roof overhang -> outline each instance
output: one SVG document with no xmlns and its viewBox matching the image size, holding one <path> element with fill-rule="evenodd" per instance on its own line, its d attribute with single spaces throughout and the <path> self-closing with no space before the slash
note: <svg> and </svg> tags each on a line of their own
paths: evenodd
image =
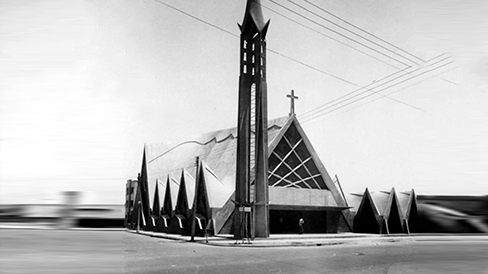
<svg viewBox="0 0 488 274">
<path fill-rule="evenodd" d="M 331 206 L 320 206 L 300 205 L 290 205 L 274 204 L 270 204 L 269 206 L 269 210 L 281 210 L 302 211 L 341 211 L 347 209 L 351 207 Z"/>
</svg>

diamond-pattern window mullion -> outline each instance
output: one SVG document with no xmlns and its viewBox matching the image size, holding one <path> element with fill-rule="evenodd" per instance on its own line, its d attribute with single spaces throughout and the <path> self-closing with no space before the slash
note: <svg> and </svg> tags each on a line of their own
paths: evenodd
<svg viewBox="0 0 488 274">
<path fill-rule="evenodd" d="M 294 170 L 293 169 L 289 164 L 284 161 L 285 160 L 281 158 L 277 153 L 273 152 L 273 155 L 279 159 L 280 160 L 280 164 L 281 164 L 285 165 L 288 169 L 290 171 Z M 276 174 L 274 173 L 270 174 L 269 176 L 270 178 L 272 174 Z"/>
<path fill-rule="evenodd" d="M 303 139 L 300 140 L 300 141 L 296 143 L 292 148 L 291 146 L 291 151 L 289 151 L 281 160 L 281 156 L 280 159 L 281 161 L 275 168 L 271 173 L 272 174 L 274 174 L 278 169 L 281 165 L 281 164 L 285 163 L 285 161 L 293 152 L 296 147 L 301 143 Z M 276 156 L 280 156 L 279 155 L 275 153 Z"/>
<path fill-rule="evenodd" d="M 308 173 L 310 175 L 309 179 L 312 178 L 312 179 L 316 185 L 318 189 L 322 189 L 318 183 L 315 179 L 315 177 L 318 177 L 316 176 L 321 174 L 320 173 L 318 174 L 312 175 L 312 174 L 309 170 L 306 165 L 303 165 L 305 169 Z M 293 152 L 298 159 L 303 163 L 304 162 L 295 150 L 293 150 Z M 290 141 L 285 137 L 287 136 L 283 136 L 287 144 L 291 147 Z"/>
<path fill-rule="evenodd" d="M 284 181 L 289 184 L 286 187 L 294 185 L 294 183 L 287 179 L 276 174 L 272 174 L 272 176 L 276 176 L 274 177 L 278 178 L 278 181 L 274 184 L 271 186 L 275 186 L 279 184 L 280 182 Z"/>
<path fill-rule="evenodd" d="M 302 162 L 294 168 L 288 173 L 284 176 L 277 182 L 272 186 L 274 186 L 278 184 L 287 177 L 291 174 L 293 174 L 299 178 L 301 180 L 290 184 L 294 185 L 299 183 L 302 182 L 307 185 L 311 190 L 312 188 L 311 186 L 304 182 L 306 181 L 297 173 L 295 171 L 299 169 L 300 167 L 305 165 L 306 163 L 307 162 L 313 158 L 311 157 L 309 157 L 309 158 Z M 290 168 L 288 164 L 285 163 L 285 165 L 289 168 Z M 274 175 L 276 174 L 271 174 Z"/>
<path fill-rule="evenodd" d="M 311 176 L 303 179 L 292 184 L 298 184 L 303 182 L 304 183 L 307 185 L 310 185 L 306 182 L 304 182 L 309 180 L 312 179 L 312 180 L 316 177 L 321 176 L 321 174 L 317 174 L 312 176 Z"/>
<path fill-rule="evenodd" d="M 283 161 L 283 164 L 291 171 L 286 175 L 285 176 L 285 177 L 290 176 L 288 175 L 292 173 L 294 174 L 301 180 L 303 180 L 302 176 L 296 172 L 295 171 L 301 166 L 298 166 L 294 168 L 292 168 L 288 163 L 287 164 L 285 160 L 280 158 L 279 155 L 275 154 L 276 157 L 282 161 Z"/>
</svg>

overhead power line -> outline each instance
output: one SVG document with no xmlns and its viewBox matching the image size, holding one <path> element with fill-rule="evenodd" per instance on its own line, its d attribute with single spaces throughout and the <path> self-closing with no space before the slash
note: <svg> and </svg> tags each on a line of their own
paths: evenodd
<svg viewBox="0 0 488 274">
<path fill-rule="evenodd" d="M 350 26 L 351 26 L 363 32 L 368 34 L 385 43 L 405 53 L 423 62 L 425 62 L 423 59 L 413 54 L 408 52 L 397 46 L 379 37 L 368 31 L 361 28 L 334 14 L 315 4 L 310 1 L 306 0 L 302 0 L 309 4 L 324 12 L 345 23 Z M 458 84 L 452 81 L 439 76 L 435 77 L 446 82 L 454 85 L 458 85 Z"/>
<path fill-rule="evenodd" d="M 353 101 L 350 100 L 360 95 L 364 94 L 366 92 L 362 92 L 354 96 L 343 100 L 339 102 L 324 108 L 319 111 L 304 118 L 300 118 L 306 120 L 311 120 L 331 112 L 322 113 L 325 111 L 335 106 L 339 105 L 343 103 L 347 103 L 346 104 L 338 107 L 339 108 L 333 109 L 333 111 L 339 109 L 350 104 L 371 96 L 375 94 L 376 93 L 372 93 L 362 97 Z M 408 78 L 389 86 L 374 92 L 378 93 L 385 90 L 390 89 L 405 82 L 429 72 L 436 70 L 446 65 L 453 63 L 452 61 L 448 63 L 436 68 L 427 71 L 421 72 L 421 73 Z"/>
<path fill-rule="evenodd" d="M 459 66 L 452 68 L 437 74 L 431 76 L 411 84 L 402 88 L 389 93 L 386 95 L 391 95 L 404 90 L 413 86 L 421 83 L 431 79 L 435 77 L 439 77 L 439 76 L 455 69 L 459 68 Z M 327 120 L 345 113 L 369 104 L 383 98 L 379 97 L 364 103 L 343 111 L 324 120 Z M 301 122 L 304 123 L 315 120 L 316 119 L 312 119 L 307 121 Z"/>
<path fill-rule="evenodd" d="M 343 108 L 354 103 L 374 95 L 375 94 L 369 94 L 365 96 L 364 96 L 353 101 L 350 101 L 346 104 L 339 106 L 338 107 L 324 113 L 317 113 L 319 114 L 312 117 L 308 117 L 301 121 L 303 123 L 316 119 L 322 116 L 338 110 Z M 383 91 L 392 87 L 400 84 L 425 74 L 439 69 L 453 63 L 453 61 L 451 61 L 447 63 L 427 71 L 421 73 L 417 75 L 413 76 L 391 86 L 382 89 L 376 92 L 378 92 Z"/>
<path fill-rule="evenodd" d="M 309 68 L 326 75 L 334 78 L 343 82 L 353 85 L 358 86 L 358 85 L 350 81 L 338 76 L 332 74 L 307 64 L 294 58 L 288 56 L 279 52 L 268 47 L 267 46 L 267 50 L 275 54 L 294 62 Z M 192 18 L 200 22 L 217 29 L 230 35 L 234 37 L 239 38 L 239 36 L 231 32 L 216 25 L 199 18 L 193 15 L 175 7 L 159 0 L 154 0 L 154 1 L 159 3 L 179 12 Z"/>
<path fill-rule="evenodd" d="M 275 54 L 294 62 L 323 74 L 334 78 L 341 81 L 357 87 L 362 87 L 355 83 L 338 76 L 334 75 L 323 70 L 317 68 L 306 63 L 286 55 L 279 52 L 268 47 L 267 50 Z M 216 25 L 208 22 L 193 15 L 166 3 L 159 0 L 154 0 L 154 1 L 164 5 L 172 9 L 192 18 L 200 22 L 217 29 L 221 31 L 234 37 L 239 38 L 239 36 Z M 393 99 L 391 99 L 398 102 L 400 101 Z M 413 109 L 417 107 L 411 106 Z M 406 103 L 400 102 L 404 105 Z"/>
<path fill-rule="evenodd" d="M 291 57 L 269 48 L 266 49 L 273 53 L 292 61 L 301 65 L 307 67 L 316 71 L 334 78 L 346 83 L 353 85 L 360 88 L 365 88 L 364 86 L 361 86 L 355 83 L 317 68 L 313 66 L 307 64 L 301 61 Z M 193 15 L 166 3 L 159 0 L 153 0 L 156 2 L 166 6 L 172 9 L 192 18 L 198 21 L 221 31 L 225 33 L 234 37 L 239 38 L 239 36 L 216 25 L 206 21 Z M 391 100 L 402 104 L 410 107 L 417 110 L 422 110 L 419 108 L 414 106 L 393 98 L 388 97 L 384 95 L 380 94 L 382 96 Z M 366 88 L 369 92 L 378 93 L 374 91 Z"/>
<path fill-rule="evenodd" d="M 408 52 L 397 46 L 385 40 L 366 30 L 353 24 L 346 20 L 330 12 L 319 6 L 308 0 L 302 0 L 305 2 L 326 13 L 333 17 L 350 26 L 367 34 L 391 46 L 398 50 L 399 50 L 413 57 L 422 62 L 426 61 L 417 56 Z"/>
<path fill-rule="evenodd" d="M 264 8 L 271 12 L 280 16 L 298 25 L 316 33 L 339 43 L 354 50 L 370 57 L 396 69 L 400 69 L 399 67 L 391 64 L 372 55 L 360 50 L 333 37 L 319 31 L 308 26 L 289 17 L 270 8 L 261 4 L 260 5 Z M 386 43 L 390 44 L 395 47 L 415 57 L 423 62 L 425 62 L 424 60 L 414 55 L 409 53 L 394 45 L 378 37 L 373 34 L 369 33 L 369 34 Z M 457 85 L 457 83 L 446 79 L 439 76 L 438 78 L 444 81 L 452 84 Z M 345 22 L 347 21 L 336 16 L 336 17 Z M 402 71 L 410 67 L 407 67 L 400 70 Z M 360 28 L 348 23 L 356 28 L 361 29 Z M 367 31 L 363 30 L 364 31 L 368 33 Z M 314 69 L 316 68 L 311 68 Z"/>
<path fill-rule="evenodd" d="M 273 0 L 269 1 L 273 3 L 306 20 L 310 22 L 328 30 L 346 39 L 361 45 L 388 58 L 389 58 L 406 66 L 409 66 L 409 64 L 402 61 L 385 53 L 356 40 L 335 30 L 330 28 L 311 19 L 277 2 Z"/>
<path fill-rule="evenodd" d="M 239 38 L 239 36 L 227 30 L 209 22 L 199 18 L 193 15 L 175 7 L 164 2 L 157 0 L 153 0 L 155 1 L 170 8 L 188 16 L 200 22 L 210 26 L 226 33 L 235 37 Z"/>
<path fill-rule="evenodd" d="M 383 49 L 392 53 L 413 63 L 418 65 L 419 63 L 418 62 L 411 59 L 382 45 L 364 36 L 344 27 L 310 10 L 290 0 L 287 1 L 298 7 L 322 19 L 337 27 L 355 35 L 379 47 L 383 48 Z"/>
<path fill-rule="evenodd" d="M 354 47 L 335 38 L 317 30 L 310 27 L 293 19 L 290 17 L 276 11 L 268 7 L 261 4 L 260 5 L 267 10 L 284 18 L 298 25 L 316 33 L 320 35 L 330 39 L 347 47 L 351 49 L 367 56 L 394 68 L 398 69 L 400 68 L 387 62 L 383 60 L 368 53 Z"/>
<path fill-rule="evenodd" d="M 330 101 L 298 116 L 301 118 L 304 118 L 312 115 L 316 113 L 321 111 L 321 109 L 339 100 L 349 96 L 360 91 L 368 88 L 369 87 L 371 88 L 367 90 L 375 93 L 374 89 L 394 81 L 409 74 L 411 74 L 425 67 L 419 67 L 412 71 L 407 71 L 412 68 L 410 67 L 404 69 L 391 74 L 384 77 L 375 82 L 368 85 L 352 91 L 335 99 Z M 396 75 L 403 72 L 406 72 L 398 76 L 383 83 L 381 82 Z M 451 57 L 446 57 L 446 58 L 431 64 L 426 67 L 431 66 L 450 58 Z M 426 62 L 429 62 L 436 59 L 446 54 L 442 54 L 431 59 Z M 357 96 L 357 95 L 352 97 L 344 100 L 348 100 Z M 383 95 L 382 93 L 378 95 Z M 360 93 L 361 94 L 367 91 Z"/>
</svg>

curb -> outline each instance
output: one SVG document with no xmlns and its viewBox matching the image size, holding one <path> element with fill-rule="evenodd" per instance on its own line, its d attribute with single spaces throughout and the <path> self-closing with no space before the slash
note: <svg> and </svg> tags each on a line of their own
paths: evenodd
<svg viewBox="0 0 488 274">
<path fill-rule="evenodd" d="M 373 242 L 389 243 L 412 240 L 412 237 L 400 237 L 391 235 L 387 235 L 390 237 L 384 237 L 381 235 L 344 235 L 344 237 L 335 236 L 328 238 L 320 237 L 298 238 L 286 238 L 261 240 L 257 240 L 247 243 L 226 238 L 225 239 L 221 238 L 216 239 L 213 237 L 207 240 L 207 239 L 200 237 L 196 237 L 195 243 L 211 246 L 229 247 L 258 248 L 283 247 L 293 247 L 316 246 L 332 246 L 350 244 L 357 244 L 363 240 Z M 189 236 L 171 235 L 157 232 L 126 230 L 128 233 L 137 234 L 145 236 L 191 243 Z"/>
</svg>

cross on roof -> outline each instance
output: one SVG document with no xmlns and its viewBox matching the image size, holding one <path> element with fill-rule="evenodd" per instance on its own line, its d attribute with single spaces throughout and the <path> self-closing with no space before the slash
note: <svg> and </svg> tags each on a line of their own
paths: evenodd
<svg viewBox="0 0 488 274">
<path fill-rule="evenodd" d="M 289 115 L 291 116 L 295 114 L 294 105 L 294 101 L 295 99 L 299 99 L 300 98 L 294 95 L 294 90 L 291 90 L 291 94 L 288 94 L 287 97 L 290 98 L 291 102 L 290 109 L 290 113 Z"/>
</svg>

